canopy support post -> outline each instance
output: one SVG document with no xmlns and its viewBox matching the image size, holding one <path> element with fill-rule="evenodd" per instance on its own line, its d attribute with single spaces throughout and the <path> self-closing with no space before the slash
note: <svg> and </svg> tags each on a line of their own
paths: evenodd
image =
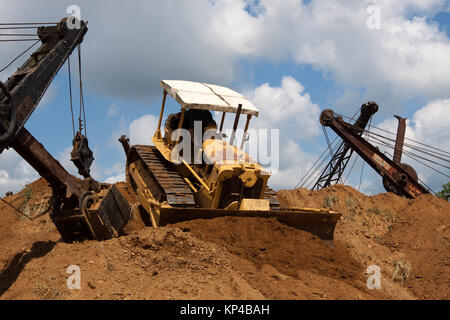
<svg viewBox="0 0 450 320">
<path fill-rule="evenodd" d="M 249 113 L 247 116 L 247 120 L 245 126 L 244 133 L 243 135 L 240 149 L 244 150 L 243 149 L 246 139 L 246 137 L 249 126 L 250 121 L 252 116 Z"/>
<path fill-rule="evenodd" d="M 219 132 L 222 132 L 225 118 L 226 112 L 223 112 L 220 125 Z"/>
<path fill-rule="evenodd" d="M 159 118 L 158 123 L 157 129 L 155 133 L 155 137 L 158 139 L 162 139 L 160 127 L 161 127 L 162 119 L 164 111 L 167 94 L 167 92 L 165 89 L 163 93 L 163 99 L 160 114 Z"/>
<path fill-rule="evenodd" d="M 235 136 L 238 125 L 241 112 L 242 108 L 242 104 L 239 104 L 238 107 L 236 114 L 235 120 L 234 122 L 232 135 L 230 139 L 230 145 L 232 145 L 234 144 Z"/>
<path fill-rule="evenodd" d="M 181 115 L 179 122 L 177 135 L 175 140 L 175 144 L 177 144 L 180 137 L 180 131 L 178 131 L 182 128 L 185 116 L 186 110 L 183 106 L 182 110 Z"/>
</svg>

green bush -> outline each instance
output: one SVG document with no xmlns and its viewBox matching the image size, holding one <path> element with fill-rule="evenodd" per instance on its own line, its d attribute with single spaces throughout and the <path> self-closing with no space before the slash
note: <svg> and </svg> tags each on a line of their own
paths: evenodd
<svg viewBox="0 0 450 320">
<path fill-rule="evenodd" d="M 441 187 L 444 188 L 440 191 L 436 193 L 437 196 L 447 201 L 449 201 L 450 197 L 450 182 L 449 182 Z"/>
</svg>

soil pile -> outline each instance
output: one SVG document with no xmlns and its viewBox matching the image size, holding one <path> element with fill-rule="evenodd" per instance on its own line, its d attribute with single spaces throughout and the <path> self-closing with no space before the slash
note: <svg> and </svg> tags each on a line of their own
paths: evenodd
<svg viewBox="0 0 450 320">
<path fill-rule="evenodd" d="M 297 205 L 332 208 L 341 212 L 343 216 L 337 225 L 335 233 L 335 244 L 348 248 L 350 253 L 357 261 L 366 266 L 373 264 L 380 267 L 386 287 L 398 285 L 407 289 L 415 298 L 424 299 L 448 299 L 450 291 L 450 203 L 432 195 L 424 195 L 412 200 L 397 196 L 391 193 L 385 193 L 372 196 L 365 196 L 349 186 L 336 185 L 319 191 L 300 189 L 289 191 L 280 191 L 278 195 L 280 203 L 284 205 Z"/>
<path fill-rule="evenodd" d="M 157 229 L 143 228 L 138 219 L 133 220 L 122 237 L 102 242 L 92 241 L 70 244 L 64 244 L 49 217 L 51 190 L 42 178 L 16 194 L 3 199 L 32 219 L 0 201 L 0 299 L 417 299 L 448 299 L 450 272 L 450 238 L 449 203 L 428 194 L 412 201 L 388 193 L 368 197 L 347 186 L 334 186 L 317 192 L 301 189 L 278 192 L 279 200 L 284 206 L 327 207 L 340 211 L 343 215 L 336 228 L 334 245 L 328 244 L 309 233 L 286 226 L 273 219 L 224 217 L 210 220 L 196 220 L 184 222 Z M 365 273 L 369 265 L 379 265 L 381 273 L 381 289 L 368 289 L 366 282 L 370 275 Z M 81 290 L 67 289 L 67 268 L 72 265 L 80 266 Z M 132 203 L 137 204 L 137 200 L 124 184 L 118 184 L 120 189 Z"/>
</svg>

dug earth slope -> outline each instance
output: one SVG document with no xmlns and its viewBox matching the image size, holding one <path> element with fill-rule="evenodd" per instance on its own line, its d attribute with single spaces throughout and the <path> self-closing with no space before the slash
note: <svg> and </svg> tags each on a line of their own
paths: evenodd
<svg viewBox="0 0 450 320">
<path fill-rule="evenodd" d="M 411 201 L 388 193 L 368 197 L 347 186 L 334 186 L 317 192 L 301 189 L 278 192 L 281 205 L 323 208 L 327 207 L 340 211 L 343 215 L 336 228 L 334 245 L 327 244 L 311 234 L 284 225 L 273 219 L 224 217 L 210 220 L 192 220 L 156 229 L 142 227 L 135 216 L 123 236 L 103 242 L 92 241 L 70 244 L 64 244 L 49 217 L 51 190 L 42 178 L 16 194 L 3 199 L 32 219 L 0 201 L 0 299 L 448 299 L 449 285 L 449 203 L 429 195 Z M 365 273 L 369 265 L 378 265 L 381 271 L 381 289 L 369 289 L 366 282 L 370 275 Z M 80 266 L 81 289 L 67 288 L 67 268 L 72 265 Z M 131 202 L 137 201 L 123 183 L 118 186 Z"/>
</svg>

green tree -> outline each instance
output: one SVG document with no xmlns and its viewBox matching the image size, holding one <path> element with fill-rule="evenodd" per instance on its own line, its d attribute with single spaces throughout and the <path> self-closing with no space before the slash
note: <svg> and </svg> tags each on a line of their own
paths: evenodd
<svg viewBox="0 0 450 320">
<path fill-rule="evenodd" d="M 442 186 L 443 189 L 435 194 L 439 197 L 448 201 L 449 201 L 450 197 L 450 182 Z"/>
</svg>

